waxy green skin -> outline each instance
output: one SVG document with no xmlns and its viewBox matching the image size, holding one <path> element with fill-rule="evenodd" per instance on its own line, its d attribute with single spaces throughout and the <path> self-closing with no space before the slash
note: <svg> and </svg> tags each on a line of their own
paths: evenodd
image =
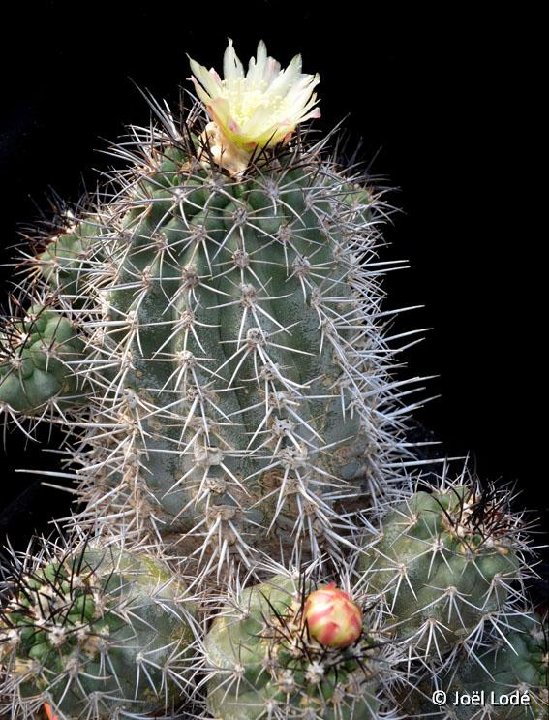
<svg viewBox="0 0 549 720">
<path fill-rule="evenodd" d="M 171 190 L 153 190 L 155 182 L 150 182 L 152 209 L 126 222 L 126 231 L 132 234 L 132 246 L 124 261 L 118 285 L 133 285 L 146 270 L 153 278 L 145 297 L 136 302 L 136 289 L 114 289 L 107 295 L 112 317 L 136 313 L 141 351 L 136 340 L 130 345 L 136 371 L 128 375 L 124 386 L 147 402 L 170 409 L 154 418 L 166 418 L 161 434 L 146 420 L 143 425 L 150 438 L 145 449 L 154 450 L 147 464 L 148 486 L 160 502 L 173 531 L 191 531 L 196 524 L 196 510 L 207 502 L 215 507 L 235 506 L 235 500 L 249 508 L 246 514 L 252 522 L 268 526 L 274 514 L 264 469 L 273 464 L 265 444 L 268 426 L 265 391 L 288 392 L 288 388 L 309 384 L 299 404 L 299 413 L 312 429 L 300 424 L 300 440 L 311 447 L 309 462 L 330 473 L 330 462 L 316 451 L 321 436 L 323 445 L 339 445 L 358 431 L 358 416 L 341 423 L 341 398 L 325 399 L 342 374 L 331 353 L 319 353 L 320 338 L 318 314 L 312 305 L 310 293 L 305 300 L 299 279 L 292 275 L 291 261 L 299 255 L 313 256 L 322 278 L 316 282 L 333 288 L 346 271 L 333 259 L 334 239 L 321 233 L 318 216 L 323 205 L 306 211 L 298 198 L 307 181 L 296 171 L 243 184 L 217 178 L 216 190 L 207 195 L 197 189 L 176 207 Z M 201 494 L 205 472 L 210 482 L 227 485 L 226 490 Z M 284 246 L 279 239 L 281 227 L 291 235 L 288 268 L 284 260 Z M 246 337 L 260 327 L 259 350 L 247 352 Z M 336 288 L 346 311 L 353 305 L 349 287 Z M 287 383 L 261 378 L 278 365 Z M 272 410 L 273 417 L 291 422 L 296 420 L 278 404 Z M 174 333 L 178 322 L 185 324 L 187 313 L 192 313 L 196 335 L 183 326 Z M 161 237 L 170 251 L 162 256 L 151 242 Z M 207 427 L 196 409 L 196 393 L 205 393 L 199 403 L 207 417 Z M 279 199 L 270 199 L 261 186 L 276 185 Z M 293 525 L 296 509 L 280 518 L 280 525 Z M 212 433 L 210 442 L 196 437 L 197 431 Z M 183 353 L 191 353 L 187 360 L 167 360 Z M 250 532 L 252 527 L 243 520 L 242 533 Z M 242 487 L 231 481 L 230 475 L 239 477 Z M 185 398 L 176 405 L 176 391 Z M 184 448 L 179 456 L 172 455 L 175 448 Z M 177 192 L 190 191 L 178 184 Z M 250 298 L 241 286 L 248 286 Z M 192 426 L 182 433 L 182 425 Z"/>
<path fill-rule="evenodd" d="M 321 663 L 325 670 L 319 682 L 314 682 L 306 676 L 310 662 L 305 655 L 294 655 L 292 640 L 298 634 L 297 630 L 285 632 L 283 637 L 273 637 L 269 629 L 276 626 L 276 614 L 292 616 L 300 602 L 294 581 L 286 577 L 274 576 L 266 582 L 243 590 L 237 601 L 238 609 L 231 612 L 229 606 L 214 622 L 205 640 L 206 666 L 213 670 L 208 685 L 207 706 L 213 717 L 223 720 L 256 720 L 273 711 L 276 717 L 357 720 L 368 720 L 376 718 L 380 703 L 376 696 L 378 685 L 376 674 L 379 669 L 374 656 L 367 658 L 362 654 L 362 669 L 354 657 L 352 647 L 337 651 L 324 648 Z M 309 645 L 319 653 L 320 646 L 309 639 Z M 242 669 L 237 678 L 233 673 L 237 667 Z M 291 677 L 291 687 L 283 685 Z M 308 638 L 303 631 L 301 637 Z"/>
<path fill-rule="evenodd" d="M 172 576 L 165 564 L 146 554 L 110 549 L 101 550 L 88 548 L 59 562 L 52 561 L 25 579 L 24 585 L 14 597 L 0 624 L 0 634 L 4 636 L 0 663 L 5 671 L 20 675 L 18 693 L 25 703 L 48 702 L 60 718 L 86 718 L 93 706 L 97 720 L 108 720 L 120 712 L 137 713 L 164 712 L 179 704 L 181 689 L 163 669 L 177 656 L 182 667 L 190 654 L 194 637 L 191 622 L 196 609 L 185 597 L 185 587 Z M 15 633 L 18 639 L 6 648 L 6 639 Z"/>
<path fill-rule="evenodd" d="M 458 662 L 440 677 L 438 685 L 446 694 L 446 702 L 438 710 L 430 700 L 435 688 L 430 682 L 432 678 L 418 685 L 423 695 L 416 691 L 405 699 L 405 705 L 414 709 L 414 715 L 422 717 L 426 714 L 436 713 L 432 718 L 466 720 L 544 720 L 549 710 L 548 681 L 549 665 L 548 624 L 531 612 L 523 615 L 508 616 L 505 620 L 503 637 L 499 635 L 495 636 L 488 647 L 479 650 L 474 657 L 460 656 Z M 503 699 L 518 690 L 519 698 L 529 698 L 529 703 L 510 704 Z M 475 697 L 477 704 L 471 702 Z"/>
<path fill-rule="evenodd" d="M 418 491 L 407 501 L 399 504 L 382 519 L 379 543 L 365 547 L 358 557 L 358 569 L 368 575 L 368 591 L 379 594 L 385 606 L 396 636 L 410 642 L 416 652 L 440 657 L 468 638 L 485 617 L 502 609 L 508 596 L 508 584 L 518 576 L 519 560 L 504 538 L 494 542 L 470 531 L 472 522 L 465 503 L 472 489 L 459 485 L 431 493 Z"/>
<path fill-rule="evenodd" d="M 304 558 L 326 551 L 341 559 L 341 542 L 352 530 L 352 513 L 382 487 L 383 466 L 401 455 L 400 443 L 389 436 L 382 409 L 396 392 L 386 376 L 388 352 L 380 333 L 378 271 L 367 266 L 376 257 L 375 203 L 370 193 L 317 156 L 290 157 L 250 172 L 250 178 L 233 179 L 214 167 L 205 168 L 180 148 L 167 146 L 151 152 L 146 170 L 140 167 L 113 204 L 108 202 L 55 238 L 33 262 L 44 283 L 42 290 L 78 339 L 80 360 L 63 367 L 65 387 L 43 381 L 40 393 L 29 398 L 23 387 L 0 384 L 0 398 L 12 411 L 40 417 L 46 407 L 62 401 L 72 429 L 81 439 L 82 482 L 78 497 L 88 505 L 80 520 L 110 519 L 113 533 L 123 517 L 137 538 L 162 536 L 167 543 L 178 542 L 185 552 L 219 575 L 231 556 L 252 566 L 257 529 L 261 527 L 265 551 L 272 557 L 290 554 L 298 537 L 303 539 Z M 81 390 L 71 407 L 65 396 L 71 382 Z M 95 468 L 90 481 L 86 466 Z"/>
<path fill-rule="evenodd" d="M 23 318 L 13 321 L 8 332 L 0 330 L 0 344 L 9 343 L 11 351 L 9 357 L 0 364 L 0 401 L 19 413 L 32 415 L 38 409 L 42 409 L 54 398 L 59 409 L 77 406 L 83 402 L 85 394 L 75 373 L 75 367 L 83 357 L 83 343 L 71 321 L 59 311 L 48 306 L 32 305 Z"/>
</svg>

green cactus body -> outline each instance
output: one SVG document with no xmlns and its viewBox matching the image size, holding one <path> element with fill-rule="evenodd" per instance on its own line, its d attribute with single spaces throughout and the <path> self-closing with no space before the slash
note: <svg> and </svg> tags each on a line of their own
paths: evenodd
<svg viewBox="0 0 549 720">
<path fill-rule="evenodd" d="M 531 613 L 505 616 L 501 633 L 491 632 L 476 655 L 459 657 L 459 662 L 440 677 L 437 684 L 444 691 L 446 702 L 437 710 L 431 699 L 435 690 L 430 679 L 419 683 L 419 689 L 406 698 L 406 705 L 414 716 L 423 717 L 427 714 L 441 720 L 545 720 L 549 709 L 549 660 L 547 638 L 547 624 Z"/>
<path fill-rule="evenodd" d="M 474 720 L 487 716 L 494 720 L 541 720 L 547 717 L 549 710 L 548 682 L 549 664 L 547 637 L 548 630 L 539 619 L 531 615 L 508 617 L 506 626 L 502 625 L 504 636 L 498 635 L 493 637 L 491 646 L 476 658 L 470 658 L 465 662 L 457 665 L 451 677 L 447 677 L 447 686 L 454 695 L 472 696 L 475 691 L 481 693 L 485 704 L 484 708 L 471 715 L 471 709 L 462 704 L 456 706 L 458 720 Z"/>
<path fill-rule="evenodd" d="M 82 359 L 83 341 L 78 335 L 73 323 L 56 309 L 40 304 L 36 304 L 30 307 L 23 318 L 15 320 L 0 332 L 0 344 L 7 356 L 0 364 L 0 403 L 18 413 L 33 415 L 37 412 L 43 412 L 54 397 L 51 408 L 61 410 L 82 404 L 85 394 L 82 390 L 82 380 L 76 376 L 76 367 Z"/>
<path fill-rule="evenodd" d="M 40 261 L 40 272 L 51 293 L 56 294 L 57 300 L 66 302 L 66 307 L 70 310 L 75 307 L 84 307 L 88 298 L 93 297 L 92 289 L 84 281 L 90 282 L 90 264 L 105 263 L 108 255 L 108 245 L 104 240 L 105 229 L 98 216 L 91 215 L 84 220 L 77 220 L 71 212 L 66 219 L 68 226 L 61 232 L 49 238 L 46 246 L 39 255 Z M 81 274 L 85 267 L 86 272 Z"/>
<path fill-rule="evenodd" d="M 519 559 L 515 552 L 519 543 L 512 543 L 512 527 L 498 508 L 484 503 L 481 493 L 472 485 L 452 485 L 431 493 L 419 491 L 390 511 L 382 521 L 379 543 L 365 547 L 359 557 L 358 568 L 366 573 L 369 592 L 378 593 L 387 610 L 396 635 L 409 641 L 415 652 L 441 659 L 448 652 L 473 637 L 486 618 L 501 611 L 509 594 L 512 581 L 519 577 Z"/>
<path fill-rule="evenodd" d="M 54 557 L 34 568 L 27 567 L 13 582 L 12 597 L 0 618 L 0 636 L 2 643 L 0 662 L 3 671 L 12 673 L 12 682 L 17 689 L 18 706 L 30 712 L 47 701 L 61 718 L 108 720 L 119 712 L 134 713 L 133 717 L 143 717 L 150 712 L 168 711 L 180 702 L 180 679 L 190 654 L 194 637 L 191 624 L 194 608 L 185 598 L 185 587 L 172 577 L 166 566 L 152 556 L 113 548 L 102 550 L 88 548 L 58 559 Z"/>
<path fill-rule="evenodd" d="M 302 612 L 302 598 L 292 578 L 276 576 L 266 582 L 243 590 L 233 603 L 216 618 L 205 640 L 205 659 L 211 678 L 208 684 L 208 709 L 213 716 L 222 720 L 255 720 L 261 717 L 300 718 L 331 720 L 367 720 L 378 717 L 379 702 L 377 694 L 381 664 L 376 660 L 378 652 L 364 635 L 351 647 L 338 650 L 321 646 L 309 637 L 303 623 Z"/>
<path fill-rule="evenodd" d="M 380 333 L 376 203 L 371 193 L 317 153 L 297 150 L 236 179 L 192 157 L 192 147 L 158 143 L 140 150 L 145 157 L 112 201 L 58 236 L 33 262 L 46 291 L 76 327 L 84 347 L 82 361 L 71 369 L 86 387 L 84 422 L 77 408 L 71 415 L 71 431 L 79 436 L 86 451 L 80 496 L 89 506 L 83 515 L 109 523 L 109 532 L 119 532 L 122 517 L 125 533 L 179 543 L 184 552 L 202 562 L 204 572 L 221 570 L 231 558 L 252 566 L 256 532 L 261 531 L 270 557 L 288 557 L 300 537 L 304 556 L 326 551 L 341 558 L 341 545 L 352 529 L 352 512 L 379 494 L 384 467 L 399 462 L 403 445 L 386 433 L 402 409 L 392 418 L 390 408 L 399 390 L 387 378 L 388 349 Z M 51 403 L 58 400 L 58 387 L 50 386 Z M 47 392 L 36 399 L 36 413 L 42 408 Z M 16 408 L 32 414 L 28 405 Z"/>
</svg>

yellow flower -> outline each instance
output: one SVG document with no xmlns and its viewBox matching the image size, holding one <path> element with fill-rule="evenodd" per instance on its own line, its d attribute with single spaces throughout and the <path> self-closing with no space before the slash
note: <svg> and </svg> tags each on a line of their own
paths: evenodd
<svg viewBox="0 0 549 720">
<path fill-rule="evenodd" d="M 208 70 L 190 58 L 191 67 L 198 97 L 203 103 L 215 127 L 210 122 L 207 132 L 208 140 L 217 139 L 220 143 L 214 156 L 217 162 L 222 153 L 229 155 L 233 164 L 244 167 L 256 149 L 270 148 L 289 139 L 297 124 L 311 118 L 318 117 L 317 96 L 313 91 L 320 77 L 301 73 L 301 57 L 297 54 L 283 71 L 279 62 L 267 56 L 265 44 L 260 41 L 256 58 L 251 58 L 247 75 L 230 41 L 224 57 L 224 76 L 223 80 L 214 69 Z"/>
</svg>

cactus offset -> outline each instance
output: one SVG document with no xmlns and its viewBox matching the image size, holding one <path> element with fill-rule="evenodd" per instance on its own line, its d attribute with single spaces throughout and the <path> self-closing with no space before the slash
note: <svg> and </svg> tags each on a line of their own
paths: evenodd
<svg viewBox="0 0 549 720">
<path fill-rule="evenodd" d="M 433 682 L 432 676 L 420 681 L 417 688 L 403 699 L 407 706 L 414 709 L 414 715 L 421 717 L 428 713 L 439 720 L 542 720 L 547 717 L 549 706 L 548 686 L 549 660 L 548 630 L 547 623 L 529 611 L 521 611 L 504 617 L 498 630 L 491 628 L 486 634 L 477 655 L 462 655 L 455 666 L 449 669 Z M 445 695 L 437 713 L 431 699 L 437 687 L 444 688 Z"/>
<path fill-rule="evenodd" d="M 181 702 L 180 695 L 190 675 L 195 607 L 186 597 L 186 589 L 161 560 L 142 552 L 128 551 L 112 546 L 103 550 L 83 543 L 78 549 L 45 546 L 38 557 L 16 557 L 17 574 L 5 581 L 9 599 L 0 619 L 0 668 L 11 676 L 9 680 L 14 717 L 19 709 L 30 715 L 46 702 L 60 718 L 100 718 L 105 720 L 122 711 L 143 716 L 149 712 L 168 712 Z"/>
<path fill-rule="evenodd" d="M 1 330 L 0 341 L 4 356 L 0 365 L 0 384 L 2 401 L 14 412 L 31 415 L 36 411 L 45 412 L 49 409 L 59 412 L 81 403 L 84 398 L 74 367 L 82 360 L 82 341 L 70 320 L 55 309 L 49 307 L 47 303 L 31 305 L 21 318 L 13 318 L 11 323 Z"/>
<path fill-rule="evenodd" d="M 378 543 L 371 545 L 371 539 L 359 556 L 358 567 L 365 572 L 369 591 L 377 593 L 386 610 L 396 635 L 409 643 L 412 654 L 449 663 L 448 652 L 458 650 L 463 643 L 474 643 L 488 619 L 493 623 L 504 609 L 508 600 L 516 602 L 522 591 L 521 582 L 525 564 L 520 562 L 527 547 L 524 541 L 521 519 L 510 516 L 506 494 L 483 490 L 476 484 L 462 479 L 456 483 L 444 482 L 439 489 L 430 493 L 418 491 L 392 508 L 382 520 Z"/>
<path fill-rule="evenodd" d="M 208 673 L 208 707 L 213 717 L 229 720 L 254 720 L 265 712 L 267 717 L 321 719 L 344 719 L 367 720 L 378 717 L 380 706 L 378 691 L 387 661 L 380 651 L 379 642 L 372 637 L 374 630 L 365 626 L 354 640 L 343 647 L 332 647 L 320 643 L 312 637 L 307 624 L 307 603 L 316 591 L 308 592 L 309 581 L 287 575 L 271 577 L 263 583 L 241 590 L 217 616 L 205 640 L 205 660 Z"/>
</svg>

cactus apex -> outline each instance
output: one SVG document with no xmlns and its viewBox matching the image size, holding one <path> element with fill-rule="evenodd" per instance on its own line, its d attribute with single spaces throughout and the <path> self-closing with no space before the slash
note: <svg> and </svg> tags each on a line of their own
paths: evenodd
<svg viewBox="0 0 549 720">
<path fill-rule="evenodd" d="M 231 39 L 224 56 L 224 76 L 223 80 L 213 68 L 208 70 L 190 58 L 191 68 L 194 74 L 193 81 L 198 95 L 211 119 L 202 137 L 203 142 L 207 145 L 209 159 L 228 170 L 230 174 L 237 175 L 245 170 L 251 158 L 259 151 L 264 151 L 288 140 L 298 124 L 308 119 L 318 117 L 317 96 L 312 90 L 320 82 L 320 77 L 301 73 L 301 56 L 296 54 L 287 69 L 282 70 L 280 63 L 267 55 L 265 44 L 261 41 L 258 47 L 257 58 L 251 58 L 246 76 L 243 67 L 234 50 Z"/>
</svg>

